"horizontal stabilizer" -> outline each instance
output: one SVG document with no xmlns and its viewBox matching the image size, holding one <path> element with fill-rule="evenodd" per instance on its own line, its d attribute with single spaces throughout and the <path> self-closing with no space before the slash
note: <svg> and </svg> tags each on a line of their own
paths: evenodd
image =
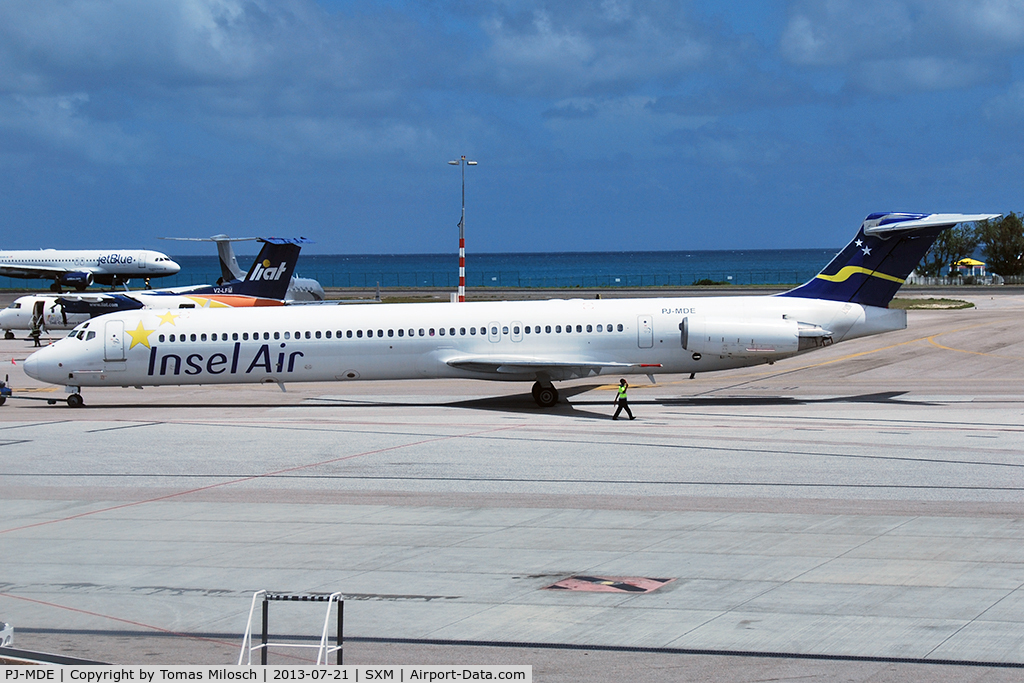
<svg viewBox="0 0 1024 683">
<path fill-rule="evenodd" d="M 863 226 L 865 235 L 878 236 L 883 238 L 898 232 L 922 228 L 948 228 L 964 222 L 973 222 L 998 218 L 1002 214 L 891 214 L 873 214 L 866 219 Z"/>
</svg>

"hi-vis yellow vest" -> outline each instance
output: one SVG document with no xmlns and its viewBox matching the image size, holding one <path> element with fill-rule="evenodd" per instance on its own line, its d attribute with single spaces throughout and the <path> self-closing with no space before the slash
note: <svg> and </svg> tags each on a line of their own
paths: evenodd
<svg viewBox="0 0 1024 683">
<path fill-rule="evenodd" d="M 627 386 L 620 385 L 618 392 L 618 400 L 627 399 Z"/>
</svg>

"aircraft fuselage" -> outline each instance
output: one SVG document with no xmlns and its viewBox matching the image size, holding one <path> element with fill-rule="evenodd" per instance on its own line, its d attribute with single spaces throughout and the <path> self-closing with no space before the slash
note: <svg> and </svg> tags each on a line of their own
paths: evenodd
<svg viewBox="0 0 1024 683">
<path fill-rule="evenodd" d="M 153 311 L 145 310 L 105 315 L 79 326 L 72 335 L 33 355 L 26 363 L 26 372 L 39 380 L 72 386 L 108 386 L 327 381 L 458 377 L 509 381 L 560 380 L 604 374 L 650 374 L 704 372 L 771 362 L 849 338 L 905 328 L 905 312 L 833 301 L 758 296 L 734 297 L 567 300 L 278 308 L 272 314 L 254 309 Z"/>
</svg>

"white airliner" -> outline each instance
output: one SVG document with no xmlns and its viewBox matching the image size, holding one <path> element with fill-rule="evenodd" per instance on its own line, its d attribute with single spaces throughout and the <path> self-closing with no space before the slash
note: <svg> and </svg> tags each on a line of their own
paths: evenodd
<svg viewBox="0 0 1024 683">
<path fill-rule="evenodd" d="M 552 406 L 559 398 L 553 382 L 611 373 L 615 375 L 706 372 L 769 363 L 842 341 L 906 328 L 906 311 L 887 309 L 889 301 L 941 231 L 962 222 L 999 217 L 992 215 L 878 213 L 867 217 L 855 239 L 812 280 L 781 295 L 691 298 L 661 298 L 462 303 L 390 304 L 367 306 L 253 308 L 224 310 L 144 310 L 103 315 L 79 326 L 68 337 L 31 355 L 24 363 L 25 373 L 38 380 L 66 386 L 68 406 L 83 406 L 80 387 L 247 383 L 272 383 L 426 378 L 465 378 L 533 382 L 533 397 L 540 406 Z"/>
<path fill-rule="evenodd" d="M 150 278 L 174 275 L 180 270 L 180 266 L 166 255 L 160 252 L 147 250 L 65 250 L 46 249 L 34 251 L 0 251 L 0 276 L 24 279 L 52 279 L 51 291 L 60 292 L 64 285 L 80 291 L 94 283 L 112 286 L 126 283 L 133 278 L 144 278 L 147 282 Z"/>
<path fill-rule="evenodd" d="M 229 248 L 230 256 L 238 273 L 237 277 L 219 280 L 217 285 L 198 285 L 117 293 L 95 293 L 68 295 L 33 294 L 19 297 L 6 308 L 0 310 L 0 327 L 6 339 L 14 339 L 14 330 L 31 329 L 34 321 L 41 329 L 49 331 L 74 329 L 77 325 L 101 314 L 146 308 L 227 308 L 231 307 L 281 305 L 288 301 L 297 280 L 292 276 L 302 244 L 310 242 L 304 238 L 253 238 L 264 243 L 248 273 L 242 272 Z M 298 300 L 305 301 L 308 292 L 301 292 Z M 216 237 L 203 241 L 217 241 Z"/>
</svg>

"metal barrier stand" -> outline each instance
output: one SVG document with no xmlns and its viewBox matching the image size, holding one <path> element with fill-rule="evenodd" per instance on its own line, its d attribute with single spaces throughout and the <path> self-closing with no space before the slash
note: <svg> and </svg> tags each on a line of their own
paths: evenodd
<svg viewBox="0 0 1024 683">
<path fill-rule="evenodd" d="M 329 595 L 319 594 L 284 594 L 270 593 L 264 589 L 254 593 L 239 658 L 238 665 L 252 665 L 252 654 L 254 650 L 260 650 L 260 663 L 265 666 L 268 662 L 268 651 L 271 646 L 282 648 L 317 648 L 317 665 L 327 664 L 330 654 L 336 653 L 336 665 L 343 665 L 343 637 L 344 603 L 341 592 L 336 592 Z M 274 642 L 269 641 L 269 605 L 271 601 L 310 602 L 327 602 L 327 607 L 319 642 L 315 645 L 298 643 Z M 257 602 L 262 595 L 262 628 L 260 645 L 252 645 L 253 618 Z M 337 611 L 335 645 L 329 646 L 329 627 L 332 602 L 337 604 Z"/>
</svg>

